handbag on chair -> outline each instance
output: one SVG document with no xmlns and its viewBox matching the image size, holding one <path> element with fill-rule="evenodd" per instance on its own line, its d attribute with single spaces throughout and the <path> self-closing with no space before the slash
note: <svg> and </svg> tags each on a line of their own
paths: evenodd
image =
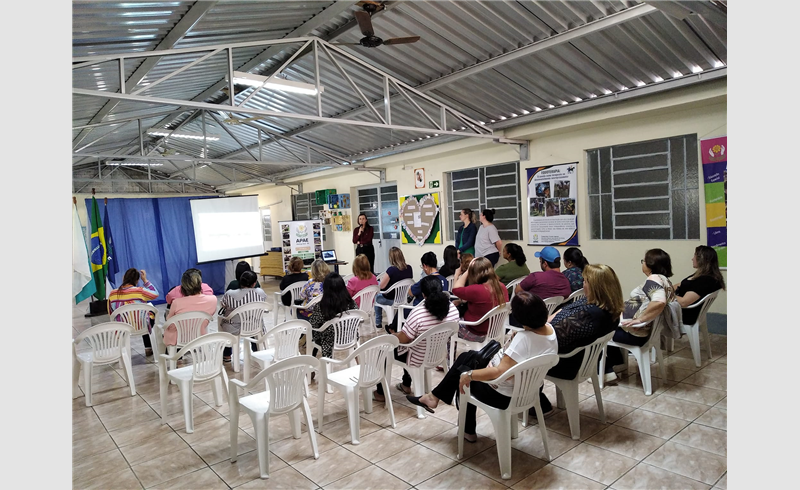
<svg viewBox="0 0 800 490">
<path fill-rule="evenodd" d="M 485 368 L 501 348 L 501 344 L 494 339 L 490 341 L 478 351 L 470 351 L 466 353 L 467 357 L 458 369 L 462 373 L 467 371 Z"/>
</svg>

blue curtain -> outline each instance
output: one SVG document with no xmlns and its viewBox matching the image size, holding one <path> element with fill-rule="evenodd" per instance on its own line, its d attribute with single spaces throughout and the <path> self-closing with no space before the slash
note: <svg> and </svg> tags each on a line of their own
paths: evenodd
<svg viewBox="0 0 800 490">
<path fill-rule="evenodd" d="M 107 209 L 114 236 L 114 245 L 119 271 L 114 277 L 119 285 L 125 272 L 128 268 L 145 269 L 148 280 L 158 289 L 159 297 L 152 303 L 163 304 L 168 291 L 179 284 L 184 270 L 194 267 L 201 270 L 203 281 L 213 289 L 215 294 L 223 294 L 225 289 L 225 261 L 197 265 L 197 260 L 193 227 L 189 201 L 198 197 L 179 197 L 175 198 L 158 198 L 108 199 Z M 85 199 L 87 210 L 91 210 L 91 199 Z"/>
</svg>

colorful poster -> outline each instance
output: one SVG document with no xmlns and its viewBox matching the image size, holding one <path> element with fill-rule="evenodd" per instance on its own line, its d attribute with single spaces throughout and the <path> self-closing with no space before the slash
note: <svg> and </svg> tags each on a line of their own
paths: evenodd
<svg viewBox="0 0 800 490">
<path fill-rule="evenodd" d="M 306 262 L 312 261 L 316 258 L 321 257 L 322 247 L 322 224 L 320 220 L 308 220 L 306 221 L 279 221 L 279 228 L 281 235 L 282 255 L 284 271 L 288 269 L 288 263 L 293 256 L 298 256 Z"/>
<path fill-rule="evenodd" d="M 727 157 L 728 153 L 727 144 L 727 136 L 701 140 L 700 148 L 701 152 L 704 183 L 704 191 L 706 207 L 707 244 L 717 251 L 720 267 L 727 268 Z"/>
<path fill-rule="evenodd" d="M 550 245 L 573 246 L 579 245 L 578 240 L 577 217 L 577 162 L 544 167 L 527 168 L 528 196 L 529 234 L 528 245 Z"/>
<path fill-rule="evenodd" d="M 440 202 L 439 193 L 424 194 L 400 197 L 399 204 L 400 223 L 402 231 L 401 240 L 403 244 L 415 243 L 421 246 L 426 243 L 431 244 L 442 244 L 439 212 Z"/>
</svg>

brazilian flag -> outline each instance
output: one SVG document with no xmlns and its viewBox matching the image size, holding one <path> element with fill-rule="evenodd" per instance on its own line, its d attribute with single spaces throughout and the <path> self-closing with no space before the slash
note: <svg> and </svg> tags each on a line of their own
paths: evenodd
<svg viewBox="0 0 800 490">
<path fill-rule="evenodd" d="M 107 272 L 107 261 L 106 244 L 103 225 L 96 199 L 93 195 L 90 216 L 91 226 L 90 258 L 92 273 L 97 290 L 94 295 L 98 300 L 102 300 L 106 299 L 105 283 Z"/>
</svg>

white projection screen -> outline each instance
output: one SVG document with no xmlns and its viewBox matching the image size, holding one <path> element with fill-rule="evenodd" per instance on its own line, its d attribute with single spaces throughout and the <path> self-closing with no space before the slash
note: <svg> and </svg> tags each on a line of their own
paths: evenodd
<svg viewBox="0 0 800 490">
<path fill-rule="evenodd" d="M 257 196 L 241 196 L 235 197 L 196 199 L 190 200 L 191 212 L 194 230 L 197 256 L 197 262 L 201 263 L 257 256 L 265 253 L 262 224 Z"/>
</svg>

